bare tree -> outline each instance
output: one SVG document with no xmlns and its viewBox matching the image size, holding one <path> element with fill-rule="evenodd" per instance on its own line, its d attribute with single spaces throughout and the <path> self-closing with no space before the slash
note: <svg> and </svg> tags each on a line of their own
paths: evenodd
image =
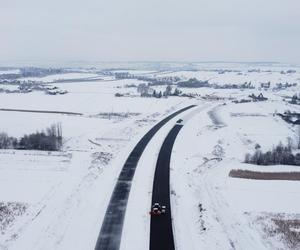
<svg viewBox="0 0 300 250">
<path fill-rule="evenodd" d="M 297 130 L 298 134 L 298 142 L 297 145 L 298 143 L 297 148 L 300 149 L 300 125 L 296 125 L 298 126 L 298 132 Z"/>
<path fill-rule="evenodd" d="M 287 146 L 289 150 L 292 150 L 293 148 L 293 139 L 291 137 L 287 137 Z"/>
<path fill-rule="evenodd" d="M 0 149 L 9 149 L 14 148 L 17 143 L 17 139 L 12 137 L 10 137 L 5 133 L 1 132 L 3 133 L 0 133 Z"/>
<path fill-rule="evenodd" d="M 286 165 L 299 165 L 300 163 L 300 155 L 299 153 L 295 155 L 293 153 L 291 144 L 286 146 L 285 146 L 280 142 L 277 146 L 273 147 L 273 149 L 264 153 L 260 148 L 256 148 L 256 149 L 253 155 L 247 154 L 245 156 L 245 162 L 260 165 L 275 165 L 279 164 Z"/>
</svg>

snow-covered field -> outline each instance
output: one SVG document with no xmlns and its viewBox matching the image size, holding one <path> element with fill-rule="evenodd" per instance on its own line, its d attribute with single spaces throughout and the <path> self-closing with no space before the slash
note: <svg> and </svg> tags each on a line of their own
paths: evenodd
<svg viewBox="0 0 300 250">
<path fill-rule="evenodd" d="M 271 111 L 279 107 L 269 103 L 251 103 L 249 104 L 231 104 L 214 107 L 209 116 L 205 113 L 200 114 L 187 123 L 178 138 L 178 142 L 175 146 L 172 160 L 173 168 L 171 175 L 173 198 L 175 233 L 178 243 L 178 249 L 287 249 L 288 247 L 282 234 L 272 238 L 262 229 L 270 220 L 259 219 L 261 226 L 257 222 L 257 217 L 269 215 L 274 218 L 279 214 L 290 214 L 297 218 L 300 211 L 299 195 L 297 191 L 300 187 L 300 183 L 291 181 L 275 181 L 253 180 L 231 178 L 227 175 L 231 169 L 244 169 L 275 172 L 280 171 L 294 171 L 299 172 L 299 167 L 279 166 L 270 166 L 266 167 L 249 165 L 241 163 L 246 152 L 252 152 L 257 142 L 268 150 L 280 141 L 285 142 L 286 138 L 295 136 L 293 130 L 282 121 L 273 117 Z M 234 112 L 244 113 L 239 116 L 232 116 Z M 275 225 L 268 225 L 274 230 Z"/>
<path fill-rule="evenodd" d="M 191 78 L 196 78 L 200 80 L 207 80 L 212 83 L 229 84 L 243 84 L 246 80 L 247 82 L 251 81 L 254 85 L 259 86 L 260 83 L 266 83 L 270 81 L 272 86 L 280 82 L 284 83 L 287 81 L 294 83 L 295 82 L 299 82 L 300 75 L 299 72 L 293 73 L 283 73 L 280 71 L 274 71 L 250 72 L 246 71 L 238 72 L 229 72 L 221 74 L 216 71 L 204 70 L 199 71 L 188 71 L 174 72 L 160 75 L 164 77 L 171 76 L 178 76 L 182 78 L 187 80 Z M 160 76 L 158 73 L 156 76 Z"/>
<path fill-rule="evenodd" d="M 67 79 L 78 80 L 82 79 L 95 78 L 99 76 L 100 75 L 93 73 L 65 73 L 61 74 L 57 74 L 41 77 L 24 77 L 19 80 L 24 80 L 39 81 L 46 82 L 51 82 L 59 80 L 69 80 Z"/>
<path fill-rule="evenodd" d="M 286 103 L 282 98 L 300 91 L 300 71 L 297 67 L 273 65 L 269 66 L 223 65 L 224 69 L 239 70 L 222 74 L 212 70 L 221 65 L 200 65 L 201 71 L 172 70 L 161 72 L 151 69 L 121 70 L 132 74 L 158 77 L 177 76 L 184 80 L 194 77 L 220 83 L 241 83 L 252 81 L 257 88 L 262 81 L 274 84 L 288 81 L 299 85 L 279 91 L 251 89 L 250 90 L 198 88 L 180 89 L 185 93 L 193 93 L 197 97 L 141 98 L 135 89 L 127 86 L 144 83 L 136 79 L 116 80 L 108 81 L 98 79 L 92 82 L 80 82 L 79 79 L 99 76 L 91 71 L 50 76 L 37 79 L 46 83 L 59 79 L 77 79 L 74 82 L 57 83 L 53 84 L 69 92 L 64 95 L 47 95 L 43 92 L 17 93 L 0 93 L 0 109 L 14 109 L 48 111 L 77 112 L 83 115 L 72 115 L 8 111 L 0 111 L 0 132 L 19 138 L 25 134 L 41 131 L 52 124 L 58 123 L 62 125 L 64 144 L 62 152 L 29 151 L 6 149 L 0 150 L 0 242 L 0 249 L 93 249 L 100 231 L 101 224 L 117 177 L 128 154 L 142 136 L 157 122 L 174 111 L 191 104 L 198 104 L 197 108 L 180 115 L 185 124 L 175 142 L 171 163 L 171 194 L 172 212 L 175 241 L 178 250 L 209 249 L 300 249 L 299 245 L 290 243 L 285 233 L 278 229 L 279 221 L 299 220 L 300 214 L 299 189 L 300 183 L 296 181 L 272 181 L 231 178 L 228 174 L 233 169 L 246 169 L 258 171 L 298 171 L 298 167 L 284 166 L 256 166 L 242 163 L 246 153 L 253 153 L 256 143 L 266 152 L 281 141 L 285 144 L 288 137 L 297 140 L 297 128 L 285 122 L 274 113 L 289 110 L 299 112 L 299 106 Z M 120 249 L 133 250 L 147 249 L 149 242 L 150 219 L 148 213 L 151 202 L 151 194 L 156 158 L 164 138 L 179 117 L 176 117 L 160 130 L 147 147 L 139 162 L 131 190 Z M 232 99 L 247 98 L 249 94 L 261 92 L 269 98 L 267 102 L 231 103 Z M 260 67 L 262 72 L 249 72 L 247 70 Z M 295 73 L 281 73 L 290 69 L 296 69 Z M 124 97 L 114 97 L 116 93 L 124 94 Z M 166 87 L 152 87 L 159 91 Z M 292 224 L 296 232 L 300 228 Z"/>
</svg>

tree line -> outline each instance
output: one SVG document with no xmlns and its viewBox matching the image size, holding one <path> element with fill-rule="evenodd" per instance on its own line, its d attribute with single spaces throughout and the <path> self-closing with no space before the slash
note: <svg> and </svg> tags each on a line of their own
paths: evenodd
<svg viewBox="0 0 300 250">
<path fill-rule="evenodd" d="M 292 149 L 292 147 L 290 143 L 286 146 L 285 146 L 280 142 L 278 145 L 271 150 L 266 152 L 263 152 L 258 144 L 255 146 L 256 150 L 253 155 L 249 154 L 246 154 L 245 159 L 245 163 L 249 163 L 259 165 L 293 165 L 300 166 L 300 153 L 293 154 Z"/>
<path fill-rule="evenodd" d="M 24 136 L 18 139 L 14 137 L 8 136 L 5 132 L 0 133 L 0 149 L 13 149 L 34 150 L 57 151 L 62 149 L 63 141 L 61 124 L 53 124 L 44 131 L 38 131 L 34 133 L 24 135 Z"/>
<path fill-rule="evenodd" d="M 166 89 L 163 91 L 158 91 L 150 87 L 149 84 L 142 83 L 137 86 L 137 92 L 141 94 L 141 97 L 152 97 L 159 98 L 171 96 L 179 96 L 182 92 L 178 89 L 176 87 L 174 91 L 172 91 L 172 87 L 171 85 L 167 85 Z"/>
</svg>

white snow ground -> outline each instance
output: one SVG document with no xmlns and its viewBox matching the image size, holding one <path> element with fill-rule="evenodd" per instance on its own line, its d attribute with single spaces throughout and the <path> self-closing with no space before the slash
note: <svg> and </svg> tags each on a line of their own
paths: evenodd
<svg viewBox="0 0 300 250">
<path fill-rule="evenodd" d="M 262 91 L 271 100 L 263 103 L 234 104 L 228 101 L 229 97 L 243 98 L 258 90 L 249 90 L 181 89 L 187 93 L 196 93 L 201 96 L 196 99 L 171 97 L 167 99 L 139 98 L 135 89 L 124 87 L 128 84 L 140 84 L 137 80 L 106 81 L 93 82 L 60 83 L 56 84 L 69 92 L 65 95 L 50 96 L 40 92 L 34 92 L 26 94 L 0 94 L 0 108 L 67 111 L 83 113 L 83 116 L 75 116 L 55 114 L 25 113 L 0 111 L 0 130 L 16 137 L 43 129 L 53 123 L 61 122 L 65 141 L 63 152 L 52 152 L 0 150 L 0 189 L 6 192 L 0 192 L 0 202 L 7 203 L 11 202 L 26 205 L 25 212 L 16 217 L 0 234 L 0 249 L 83 249 L 93 249 L 95 245 L 115 181 L 123 164 L 132 148 L 147 130 L 169 113 L 182 107 L 196 103 L 199 107 L 180 116 L 184 119 L 184 126 L 175 142 L 171 165 L 172 212 L 177 250 L 211 249 L 285 249 L 286 245 L 281 237 L 268 237 L 262 226 L 256 221 L 259 216 L 283 213 L 290 216 L 300 214 L 300 207 L 298 190 L 300 183 L 285 181 L 263 181 L 239 179 L 233 179 L 227 176 L 230 170 L 240 168 L 257 170 L 258 168 L 242 163 L 245 153 L 253 152 L 255 143 L 259 143 L 263 149 L 267 150 L 280 141 L 285 142 L 287 137 L 295 138 L 296 129 L 272 114 L 276 111 L 282 112 L 288 109 L 299 111 L 298 106 L 285 105 L 280 96 L 291 95 L 299 90 L 299 86 L 279 92 Z M 121 249 L 132 250 L 147 249 L 149 242 L 149 221 L 148 211 L 150 207 L 154 170 L 158 153 L 165 136 L 178 118 L 177 116 L 155 136 L 146 149 L 138 165 L 129 199 L 121 245 Z M 173 76 L 196 77 L 204 80 L 214 76 L 217 82 L 230 83 L 252 81 L 257 85 L 262 81 L 284 81 L 299 82 L 299 72 L 287 75 L 279 72 L 290 67 L 272 68 L 274 72 L 248 73 L 244 65 L 240 67 L 246 72 L 242 76 L 235 73 L 220 74 L 208 71 L 188 72 L 183 71 L 168 73 Z M 259 168 L 264 171 L 297 170 L 297 168 L 282 166 Z M 108 112 L 129 114 L 123 117 L 107 119 L 100 115 Z M 206 100 L 201 98 L 208 95 L 216 95 L 226 98 L 221 101 Z M 140 70 L 136 74 L 160 75 L 152 70 Z M 131 95 L 118 98 L 114 96 L 116 92 Z M 83 73 L 64 77 L 82 78 Z M 55 76 L 41 80 L 52 81 Z M 201 202 L 203 210 L 198 206 Z"/>
<path fill-rule="evenodd" d="M 293 136 L 293 131 L 289 130 L 286 124 L 272 116 L 268 111 L 269 104 L 253 103 L 241 105 L 230 104 L 211 109 L 218 121 L 209 119 L 206 112 L 200 113 L 186 124 L 179 135 L 175 145 L 172 159 L 173 171 L 171 171 L 171 185 L 173 197 L 173 204 L 174 232 L 176 237 L 177 249 L 284 249 L 281 241 L 269 241 L 254 222 L 256 214 L 269 213 L 279 213 L 296 214 L 300 212 L 299 194 L 296 190 L 300 188 L 300 182 L 284 181 L 265 181 L 237 179 L 228 177 L 230 169 L 247 169 L 265 171 L 300 171 L 297 167 L 278 166 L 260 167 L 241 163 L 246 152 L 251 150 L 257 142 L 269 149 L 281 140 L 284 142 L 287 136 Z M 238 106 L 238 112 L 246 114 L 254 111 L 262 116 L 250 118 L 246 116 L 236 117 L 229 116 L 232 112 L 236 112 Z M 199 204 L 204 209 L 200 210 Z"/>
</svg>

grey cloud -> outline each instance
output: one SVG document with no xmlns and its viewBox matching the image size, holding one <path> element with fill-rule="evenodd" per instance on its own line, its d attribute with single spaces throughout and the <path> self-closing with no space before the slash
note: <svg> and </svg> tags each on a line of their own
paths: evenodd
<svg viewBox="0 0 300 250">
<path fill-rule="evenodd" d="M 300 2 L 296 0 L 230 0 L 226 1 L 206 0 L 95 0 L 78 1 L 64 0 L 41 1 L 37 0 L 2 0 L 0 11 L 0 60 L 129 60 L 173 60 L 198 61 L 205 60 L 268 61 L 299 62 L 300 52 L 299 46 L 300 40 Z"/>
</svg>

